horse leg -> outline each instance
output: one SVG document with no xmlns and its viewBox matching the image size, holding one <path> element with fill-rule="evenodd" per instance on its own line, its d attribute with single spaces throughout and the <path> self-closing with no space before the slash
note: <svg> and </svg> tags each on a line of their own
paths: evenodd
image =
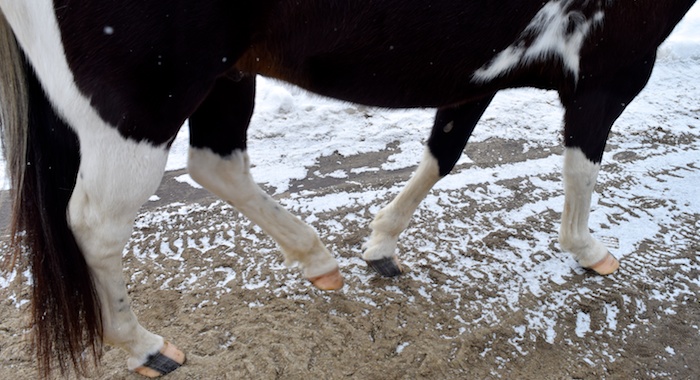
<svg viewBox="0 0 700 380">
<path fill-rule="evenodd" d="M 603 244 L 591 236 L 588 226 L 592 193 L 594 188 L 608 134 L 614 122 L 632 100 L 646 84 L 651 73 L 655 55 L 637 64 L 620 71 L 617 75 L 611 75 L 612 80 L 602 84 L 598 83 L 580 82 L 575 92 L 569 95 L 562 95 L 562 102 L 566 108 L 564 136 L 565 145 L 563 175 L 565 195 L 565 200 L 560 231 L 560 244 L 563 249 L 572 253 L 580 265 L 603 275 L 609 274 L 618 269 L 619 263 Z"/>
<path fill-rule="evenodd" d="M 104 125 L 94 128 L 78 128 L 81 151 L 81 162 L 74 190 L 69 202 L 68 221 L 89 267 L 101 305 L 104 342 L 123 348 L 129 353 L 128 368 L 150 377 L 158 376 L 172 371 L 184 362 L 184 354 L 174 346 L 165 342 L 163 338 L 148 331 L 140 325 L 130 306 L 130 302 L 122 272 L 122 251 L 131 234 L 133 222 L 139 208 L 156 189 L 162 177 L 168 150 L 164 147 L 155 147 L 146 142 L 139 143 L 124 138 L 113 128 Z"/>
<path fill-rule="evenodd" d="M 235 79 L 223 78 L 218 80 L 210 94 L 190 118 L 190 149 L 188 159 L 188 169 L 192 178 L 210 191 L 231 204 L 260 227 L 276 241 L 284 255 L 288 264 L 298 263 L 302 266 L 305 276 L 317 287 L 324 290 L 334 290 L 343 287 L 343 281 L 336 261 L 322 243 L 313 229 L 284 209 L 259 187 L 254 181 L 249 170 L 249 160 L 246 150 L 246 133 L 254 107 L 255 77 L 244 77 Z"/>
<path fill-rule="evenodd" d="M 438 180 L 450 172 L 460 157 L 469 138 L 475 126 L 495 94 L 482 99 L 451 108 L 446 108 L 438 110 L 423 159 L 412 177 L 396 198 L 380 211 L 370 225 L 372 231 L 369 241 L 365 244 L 363 257 L 370 267 L 383 276 L 395 276 L 403 272 L 395 252 L 399 235 L 408 225 L 411 217 L 418 206 Z"/>
</svg>

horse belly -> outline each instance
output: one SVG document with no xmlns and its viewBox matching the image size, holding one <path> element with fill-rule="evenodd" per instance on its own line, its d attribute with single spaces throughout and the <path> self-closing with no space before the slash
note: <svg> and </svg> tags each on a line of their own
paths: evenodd
<svg viewBox="0 0 700 380">
<path fill-rule="evenodd" d="M 289 6 L 285 1 L 273 12 L 267 30 L 236 65 L 241 71 L 268 76 L 289 82 L 316 93 L 357 103 L 387 107 L 437 107 L 463 102 L 492 92 L 491 85 L 472 81 L 472 74 L 492 58 L 495 52 L 508 46 L 527 24 L 528 18 L 516 18 L 513 12 L 505 12 L 491 2 L 471 1 L 457 3 L 441 2 L 430 4 L 420 1 L 399 2 L 392 0 L 379 1 L 333 2 L 310 0 L 299 6 Z M 528 6 L 519 10 L 525 14 L 536 14 L 538 5 Z"/>
</svg>

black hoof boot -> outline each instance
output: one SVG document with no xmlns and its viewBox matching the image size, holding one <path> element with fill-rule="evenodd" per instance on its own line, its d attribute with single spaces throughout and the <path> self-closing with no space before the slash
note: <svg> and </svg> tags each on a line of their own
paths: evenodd
<svg viewBox="0 0 700 380">
<path fill-rule="evenodd" d="M 403 273 L 403 270 L 397 258 L 395 257 L 384 258 L 377 260 L 366 260 L 367 264 L 375 271 L 381 275 L 385 277 L 394 277 L 399 275 Z"/>
</svg>

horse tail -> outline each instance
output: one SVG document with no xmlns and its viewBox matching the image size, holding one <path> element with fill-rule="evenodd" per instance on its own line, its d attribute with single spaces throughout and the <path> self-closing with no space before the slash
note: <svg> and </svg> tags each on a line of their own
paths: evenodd
<svg viewBox="0 0 700 380">
<path fill-rule="evenodd" d="M 80 162 L 78 138 L 55 112 L 32 69 L 27 63 L 3 14 L 0 11 L 0 55 L 2 61 L 0 69 L 0 109 L 3 149 L 11 185 L 12 213 L 10 224 L 10 249 L 4 262 L 6 269 L 13 268 L 18 263 L 31 269 L 32 343 L 40 374 L 47 379 L 56 367 L 64 375 L 72 371 L 87 377 L 91 368 L 98 366 L 102 350 L 102 324 L 99 299 L 87 264 L 67 221 L 67 207 L 75 184 Z M 92 355 L 92 360 L 87 360 L 85 354 Z"/>
</svg>

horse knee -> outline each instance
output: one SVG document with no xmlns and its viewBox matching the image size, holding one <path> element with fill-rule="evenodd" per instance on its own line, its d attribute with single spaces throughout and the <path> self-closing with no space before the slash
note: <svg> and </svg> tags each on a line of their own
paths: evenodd
<svg viewBox="0 0 700 380">
<path fill-rule="evenodd" d="M 245 151 L 236 150 L 227 157 L 223 157 L 206 148 L 190 148 L 188 155 L 188 171 L 192 179 L 214 194 L 236 206 L 246 202 L 260 193 L 257 186 L 253 181 L 249 169 L 249 157 Z"/>
<path fill-rule="evenodd" d="M 100 265 L 100 261 L 110 255 L 120 255 L 131 234 L 133 223 L 140 207 L 155 190 L 160 180 L 159 176 L 151 177 L 129 176 L 125 174 L 108 176 L 86 169 L 77 179 L 73 192 L 69 201 L 66 215 L 68 224 L 90 265 Z"/>
<path fill-rule="evenodd" d="M 77 185 L 69 202 L 67 213 L 67 222 L 87 259 L 94 255 L 101 255 L 114 252 L 121 252 L 131 233 L 131 226 L 136 212 L 124 214 L 124 210 L 117 207 L 108 207 L 103 200 L 90 196 L 81 186 Z"/>
</svg>

